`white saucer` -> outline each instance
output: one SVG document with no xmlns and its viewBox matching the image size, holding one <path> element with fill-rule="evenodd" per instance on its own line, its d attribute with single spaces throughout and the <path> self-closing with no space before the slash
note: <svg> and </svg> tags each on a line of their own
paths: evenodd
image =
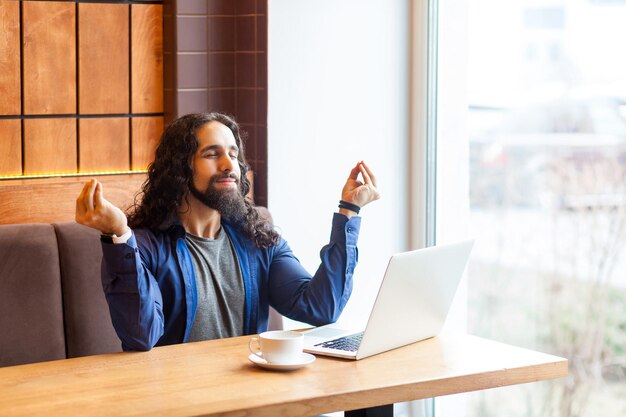
<svg viewBox="0 0 626 417">
<path fill-rule="evenodd" d="M 303 367 L 315 361 L 316 357 L 311 354 L 303 352 L 301 358 L 297 363 L 287 364 L 275 364 L 269 363 L 265 360 L 254 354 L 250 354 L 248 358 L 252 363 L 258 366 L 266 369 L 286 371 L 295 370 Z"/>
</svg>

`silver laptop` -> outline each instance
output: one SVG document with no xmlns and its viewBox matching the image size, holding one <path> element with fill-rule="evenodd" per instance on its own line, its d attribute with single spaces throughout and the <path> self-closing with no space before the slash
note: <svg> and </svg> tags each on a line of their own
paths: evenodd
<svg viewBox="0 0 626 417">
<path fill-rule="evenodd" d="M 467 263 L 473 244 L 473 240 L 436 246 L 393 255 L 389 262 L 365 330 L 346 330 L 339 328 L 334 324 L 319 327 L 305 332 L 304 347 L 305 352 L 357 360 L 435 336 L 441 331 Z"/>
</svg>

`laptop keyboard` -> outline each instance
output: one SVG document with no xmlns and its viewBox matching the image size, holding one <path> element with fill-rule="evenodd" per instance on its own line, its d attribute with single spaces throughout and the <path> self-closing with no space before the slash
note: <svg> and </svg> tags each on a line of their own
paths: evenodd
<svg viewBox="0 0 626 417">
<path fill-rule="evenodd" d="M 355 334 L 324 342 L 315 345 L 315 346 L 353 352 L 358 350 L 363 336 L 363 332 Z"/>
</svg>

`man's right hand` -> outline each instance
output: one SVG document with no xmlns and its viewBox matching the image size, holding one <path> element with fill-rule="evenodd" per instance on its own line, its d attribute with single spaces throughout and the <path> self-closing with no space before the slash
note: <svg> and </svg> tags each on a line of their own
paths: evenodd
<svg viewBox="0 0 626 417">
<path fill-rule="evenodd" d="M 76 211 L 75 218 L 76 222 L 98 230 L 104 234 L 121 236 L 129 230 L 125 214 L 117 207 L 103 197 L 102 184 L 95 179 L 91 179 L 86 183 L 76 201 Z"/>
</svg>

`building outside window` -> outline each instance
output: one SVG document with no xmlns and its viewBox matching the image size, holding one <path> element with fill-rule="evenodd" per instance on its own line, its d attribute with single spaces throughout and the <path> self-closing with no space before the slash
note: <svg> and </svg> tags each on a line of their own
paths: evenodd
<svg viewBox="0 0 626 417">
<path fill-rule="evenodd" d="M 521 1 L 467 0 L 467 43 L 463 45 L 461 36 L 440 44 L 440 77 L 438 169 L 438 229 L 445 236 L 453 190 L 450 180 L 441 178 L 456 151 L 448 144 L 458 139 L 448 124 L 452 119 L 451 96 L 466 102 L 463 116 L 467 170 L 460 172 L 456 183 L 466 184 L 469 197 L 466 231 L 477 240 L 467 272 L 466 324 L 468 333 L 569 358 L 570 374 L 567 378 L 444 398 L 439 403 L 439 416 L 575 417 L 626 416 L 626 177 L 626 56 L 622 42 L 626 37 L 626 2 L 617 0 Z M 467 50 L 467 91 L 452 92 L 444 83 L 451 78 L 447 60 L 455 44 L 459 51 Z M 450 26 L 444 9 L 441 16 L 440 38 Z"/>
</svg>

